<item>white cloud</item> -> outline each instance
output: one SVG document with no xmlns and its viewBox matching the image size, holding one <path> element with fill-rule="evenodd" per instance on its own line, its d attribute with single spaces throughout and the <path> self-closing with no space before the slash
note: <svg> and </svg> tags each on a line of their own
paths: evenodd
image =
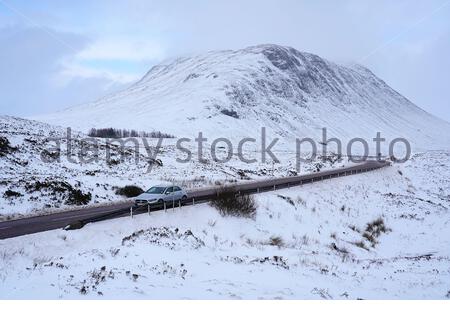
<svg viewBox="0 0 450 320">
<path fill-rule="evenodd" d="M 61 62 L 62 69 L 55 79 L 66 83 L 72 78 L 76 77 L 87 78 L 104 78 L 119 84 L 127 84 L 139 80 L 142 76 L 151 66 L 155 62 L 165 58 L 165 49 L 159 43 L 131 37 L 127 39 L 123 38 L 102 38 L 91 42 L 77 53 Z"/>
<path fill-rule="evenodd" d="M 103 38 L 91 43 L 83 50 L 77 54 L 77 58 L 81 60 L 118 60 L 139 61 L 160 60 L 165 57 L 165 51 L 162 45 L 153 41 L 150 39 L 138 39 L 131 37 L 127 39 L 121 38 Z"/>
<path fill-rule="evenodd" d="M 108 68 L 96 68 L 84 66 L 82 64 L 78 59 L 71 59 L 61 62 L 61 70 L 55 75 L 54 80 L 55 85 L 60 86 L 65 84 L 69 82 L 73 78 L 79 77 L 80 78 L 103 78 L 121 84 L 125 84 L 133 82 L 138 80 L 143 75 L 139 73 L 123 72 L 115 72 Z"/>
<path fill-rule="evenodd" d="M 118 75 L 105 71 L 91 70 L 79 67 L 73 57 L 85 47 L 89 40 L 82 36 L 62 32 L 52 31 L 53 37 L 49 37 L 48 33 L 39 28 L 14 27 L 0 28 L 0 68 L 1 72 L 0 77 L 0 113 L 22 116 L 45 113 L 77 104 L 88 102 L 123 87 L 123 83 L 128 79 L 122 75 Z M 70 48 L 60 43 L 70 43 Z M 55 37 L 61 40 L 55 42 Z"/>
</svg>

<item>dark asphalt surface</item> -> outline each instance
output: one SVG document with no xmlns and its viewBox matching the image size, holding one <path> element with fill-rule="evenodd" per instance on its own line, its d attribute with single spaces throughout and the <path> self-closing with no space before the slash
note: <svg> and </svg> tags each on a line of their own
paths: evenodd
<svg viewBox="0 0 450 320">
<path fill-rule="evenodd" d="M 5 239 L 54 229 L 63 228 L 76 221 L 83 221 L 87 223 L 98 220 L 104 220 L 129 215 L 133 201 L 123 203 L 103 206 L 69 210 L 62 212 L 47 215 L 25 218 L 10 221 L 0 222 L 0 239 Z M 349 167 L 327 170 L 319 172 L 296 176 L 256 181 L 235 185 L 235 190 L 244 193 L 254 193 L 267 191 L 305 184 L 326 179 L 369 171 L 381 168 L 389 165 L 389 162 L 370 160 L 360 164 Z M 218 187 L 211 187 L 194 190 L 188 193 L 189 197 L 184 204 L 191 204 L 197 202 L 201 202 L 208 201 L 216 195 Z M 134 212 L 135 214 L 147 212 L 147 208 L 141 208 L 140 210 L 135 208 Z M 153 211 L 162 210 L 154 208 Z"/>
</svg>

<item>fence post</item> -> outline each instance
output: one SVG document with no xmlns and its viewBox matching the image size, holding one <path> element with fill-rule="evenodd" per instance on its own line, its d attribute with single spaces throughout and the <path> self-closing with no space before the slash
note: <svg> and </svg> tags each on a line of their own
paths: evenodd
<svg viewBox="0 0 450 320">
<path fill-rule="evenodd" d="M 192 198 L 192 205 L 195 205 L 195 198 Z"/>
<path fill-rule="evenodd" d="M 179 208 L 181 211 L 181 200 L 179 200 Z"/>
<path fill-rule="evenodd" d="M 133 218 L 133 207 L 130 207 L 130 217 Z"/>
<path fill-rule="evenodd" d="M 166 206 L 166 202 L 164 200 L 164 212 L 167 212 Z"/>
<path fill-rule="evenodd" d="M 150 204 L 148 204 L 148 215 L 150 215 L 151 207 L 150 209 Z"/>
</svg>

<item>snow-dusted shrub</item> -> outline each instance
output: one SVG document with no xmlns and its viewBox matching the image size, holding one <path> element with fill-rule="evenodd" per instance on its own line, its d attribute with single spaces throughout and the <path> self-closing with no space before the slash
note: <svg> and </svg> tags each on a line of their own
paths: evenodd
<svg viewBox="0 0 450 320">
<path fill-rule="evenodd" d="M 51 152 L 47 150 L 43 150 L 40 155 L 42 160 L 47 163 L 50 163 L 55 161 L 59 159 L 60 157 L 60 153 L 58 152 Z"/>
<path fill-rule="evenodd" d="M 357 241 L 352 243 L 354 244 L 354 245 L 362 249 L 368 250 L 366 247 L 365 243 L 362 241 Z"/>
<path fill-rule="evenodd" d="M 120 164 L 120 160 L 116 159 L 109 159 L 107 162 L 108 165 L 111 166 L 115 166 Z"/>
<path fill-rule="evenodd" d="M 41 196 L 59 196 L 65 199 L 65 204 L 70 205 L 85 205 L 89 203 L 92 199 L 92 195 L 90 192 L 84 193 L 80 190 L 75 188 L 67 182 L 63 181 L 48 179 L 41 181 L 36 181 L 28 182 L 25 186 L 25 190 L 29 193 L 40 192 Z"/>
<path fill-rule="evenodd" d="M 4 198 L 19 197 L 24 196 L 20 193 L 12 190 L 9 190 L 5 191 L 3 196 Z"/>
<path fill-rule="evenodd" d="M 221 112 L 221 113 L 228 116 L 238 119 L 239 119 L 239 116 L 237 112 L 233 110 L 225 109 L 223 109 L 219 111 Z"/>
<path fill-rule="evenodd" d="M 282 195 L 276 195 L 280 198 L 284 200 L 291 205 L 295 207 L 295 204 L 291 197 L 286 196 Z"/>
<path fill-rule="evenodd" d="M 1 137 L 0 135 L 0 156 L 4 156 L 13 151 L 17 149 L 11 146 L 9 140 L 5 137 Z"/>
<path fill-rule="evenodd" d="M 92 197 L 91 192 L 85 193 L 78 189 L 71 189 L 69 193 L 68 197 L 66 201 L 66 204 L 71 205 L 85 205 L 87 204 L 91 201 Z"/>
<path fill-rule="evenodd" d="M 149 164 L 154 165 L 156 165 L 162 167 L 163 165 L 163 163 L 161 159 L 149 158 L 148 160 Z"/>
<path fill-rule="evenodd" d="M 217 193 L 216 197 L 211 200 L 210 204 L 220 212 L 222 216 L 233 216 L 249 218 L 254 218 L 256 211 L 256 204 L 254 199 L 251 195 L 243 194 L 245 195 L 238 194 L 234 188 L 221 188 Z"/>
<path fill-rule="evenodd" d="M 272 246 L 282 247 L 284 246 L 284 242 L 282 238 L 278 236 L 272 236 L 270 239 L 268 244 Z"/>
<path fill-rule="evenodd" d="M 390 229 L 386 227 L 384 220 L 382 218 L 378 218 L 373 221 L 367 224 L 365 231 L 363 234 L 363 236 L 366 240 L 370 242 L 373 248 L 378 242 L 378 237 L 383 233 L 387 233 L 391 231 Z"/>
<path fill-rule="evenodd" d="M 137 186 L 133 185 L 127 185 L 127 186 L 120 188 L 117 189 L 115 193 L 118 195 L 124 196 L 128 198 L 135 197 L 136 197 L 143 193 L 144 191 L 143 189 Z"/>
</svg>

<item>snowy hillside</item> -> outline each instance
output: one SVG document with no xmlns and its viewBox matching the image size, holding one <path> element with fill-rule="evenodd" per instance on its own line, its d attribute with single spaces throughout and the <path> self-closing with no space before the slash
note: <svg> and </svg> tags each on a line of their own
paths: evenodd
<svg viewBox="0 0 450 320">
<path fill-rule="evenodd" d="M 153 184 L 172 181 L 187 188 L 191 188 L 222 183 L 231 183 L 253 179 L 265 179 L 275 176 L 286 176 L 292 174 L 296 168 L 294 154 L 287 152 L 278 153 L 281 164 L 264 163 L 248 164 L 241 162 L 235 154 L 228 163 L 224 164 L 212 161 L 208 151 L 209 144 L 205 143 L 204 160 L 200 162 L 193 146 L 186 145 L 193 151 L 193 160 L 188 163 L 177 163 L 176 157 L 184 158 L 176 148 L 174 139 L 165 139 L 159 152 L 155 158 L 149 156 L 146 149 L 141 145 L 136 159 L 136 152 L 131 145 L 125 150 L 121 150 L 118 146 L 109 144 L 111 148 L 111 158 L 106 157 L 106 139 L 99 139 L 82 143 L 86 136 L 80 133 L 72 132 L 72 150 L 67 150 L 66 132 L 63 128 L 25 119 L 0 115 L 0 220 L 24 215 L 41 214 L 45 211 L 61 210 L 71 206 L 105 204 L 126 199 L 115 194 L 116 188 L 134 184 L 145 190 Z M 322 168 L 345 165 L 346 161 L 339 163 L 331 161 L 327 158 L 308 163 L 302 163 L 302 173 Z M 80 155 L 92 156 L 94 151 L 82 150 L 82 146 L 92 146 L 96 140 L 99 145 L 99 153 L 94 162 L 84 164 Z M 61 144 L 59 156 L 57 151 L 50 151 L 56 144 L 50 138 L 58 138 Z M 156 145 L 156 139 L 147 139 L 153 153 Z M 246 157 L 259 157 L 256 151 L 248 150 Z M 153 163 L 156 158 L 159 164 L 153 165 L 152 170 L 148 173 L 149 163 Z M 226 151 L 219 149 L 216 156 L 223 158 Z M 51 162 L 43 162 L 44 158 Z"/>
<path fill-rule="evenodd" d="M 257 195 L 257 211 L 255 219 L 224 217 L 207 204 L 137 216 L 133 219 L 127 217 L 88 225 L 82 229 L 73 231 L 57 230 L 0 241 L 0 298 L 107 298 L 127 298 L 269 299 L 450 299 L 450 250 L 449 224 L 450 220 L 450 153 L 430 152 L 415 155 L 408 163 L 371 172 Z"/>
<path fill-rule="evenodd" d="M 255 195 L 255 216 L 251 218 L 223 216 L 208 203 L 94 223 L 74 231 L 54 230 L 0 241 L 0 298 L 127 298 L 284 299 L 313 298 L 317 299 L 450 298 L 450 233 L 450 124 L 426 113 L 395 91 L 364 67 L 339 65 L 311 54 L 275 45 L 262 45 L 235 51 L 218 51 L 168 61 L 154 67 L 138 82 L 127 89 L 94 102 L 30 120 L 0 115 L 0 221 L 27 215 L 38 215 L 74 207 L 99 205 L 128 200 L 115 193 L 118 187 L 132 184 L 144 189 L 158 183 L 172 181 L 188 189 L 211 185 L 233 184 L 252 180 L 295 175 L 350 164 L 345 156 L 330 154 L 297 166 L 292 139 L 308 137 L 321 141 L 321 127 L 328 128 L 328 137 L 337 137 L 345 141 L 359 136 L 370 140 L 379 132 L 389 140 L 402 136 L 411 142 L 414 151 L 411 160 L 373 171 Z M 232 140 L 244 137 L 259 138 L 261 127 L 266 127 L 271 139 L 276 136 L 284 140 L 273 150 L 280 163 L 262 161 L 259 141 L 244 148 L 243 157 L 256 159 L 256 163 L 247 163 L 239 158 L 235 145 L 229 162 L 212 161 L 210 140 L 204 144 L 203 160 L 194 140 L 183 145 L 192 152 L 192 159 L 182 163 L 176 158 L 184 158 L 175 138 L 165 138 L 158 154 L 150 154 L 142 143 L 121 150 L 118 143 L 101 138 L 86 140 L 88 129 L 107 127 L 159 131 L 179 137 L 194 138 L 200 130 L 209 138 L 221 136 Z M 79 160 L 93 155 L 90 150 L 96 146 L 99 152 L 90 163 Z M 226 157 L 227 149 L 220 145 L 216 150 L 219 160 Z M 66 127 L 73 127 L 71 146 L 69 150 Z M 61 144 L 61 151 L 48 151 L 56 142 Z M 149 139 L 153 152 L 157 139 Z"/>
<path fill-rule="evenodd" d="M 234 51 L 213 51 L 201 55 L 185 57 L 169 61 L 153 67 L 141 80 L 127 89 L 89 104 L 70 108 L 53 114 L 35 116 L 37 120 L 79 129 L 84 132 L 91 128 L 112 127 L 162 131 L 179 137 L 196 135 L 201 130 L 209 137 L 221 136 L 231 138 L 247 136 L 258 137 L 261 127 L 267 127 L 268 132 L 288 139 L 294 137 L 306 137 L 321 138 L 321 127 L 328 128 L 329 135 L 345 140 L 356 137 L 373 138 L 378 130 L 386 138 L 404 137 L 410 140 L 414 149 L 447 149 L 450 144 L 450 124 L 423 111 L 391 88 L 367 69 L 358 65 L 349 66 L 339 65 L 312 54 L 298 51 L 292 48 L 273 45 L 261 45 Z"/>
</svg>

